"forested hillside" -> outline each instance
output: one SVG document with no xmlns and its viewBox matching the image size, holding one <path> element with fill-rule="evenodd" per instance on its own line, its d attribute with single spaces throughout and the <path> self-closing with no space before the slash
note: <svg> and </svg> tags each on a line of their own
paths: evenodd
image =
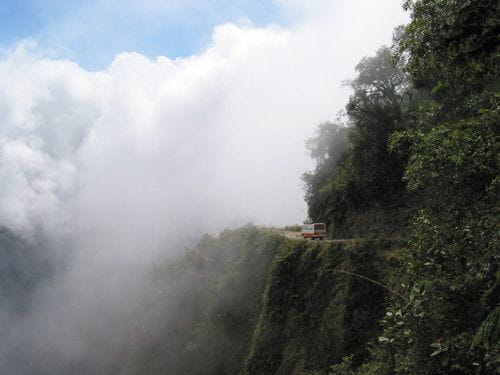
<svg viewBox="0 0 500 375">
<path fill-rule="evenodd" d="M 326 221 L 331 233 L 336 237 L 345 237 L 404 236 L 406 228 L 405 224 L 413 212 L 411 195 L 406 192 L 402 179 L 404 160 L 402 156 L 391 153 L 387 146 L 389 137 L 397 130 L 403 130 L 416 100 L 413 90 L 409 88 L 408 75 L 403 72 L 402 63 L 396 63 L 392 51 L 387 47 L 382 47 L 377 52 L 376 56 L 363 59 L 356 67 L 358 75 L 350 84 L 354 92 L 347 105 L 345 115 L 340 117 L 336 123 L 321 124 L 317 129 L 316 136 L 305 143 L 318 164 L 314 173 L 306 173 L 303 178 L 306 184 L 306 198 L 309 208 L 309 216 L 314 221 Z"/>
<path fill-rule="evenodd" d="M 103 374 L 162 374 L 167 370 L 173 374 L 328 374 L 332 364 L 341 362 L 343 357 L 351 355 L 356 365 L 368 359 L 368 343 L 377 339 L 381 329 L 378 322 L 384 315 L 384 301 L 388 294 L 388 289 L 372 280 L 383 280 L 390 270 L 397 266 L 402 243 L 382 240 L 334 242 L 329 241 L 319 242 L 289 239 L 270 229 L 247 226 L 236 230 L 226 231 L 217 237 L 205 236 L 198 246 L 168 265 L 159 265 L 139 309 L 131 314 L 134 322 L 122 336 L 117 336 L 113 343 L 114 353 L 102 367 Z"/>
<path fill-rule="evenodd" d="M 384 333 L 372 347 L 372 360 L 356 371 L 349 366 L 349 358 L 336 373 L 413 374 L 492 374 L 499 370 L 499 311 L 498 302 L 499 286 L 497 220 L 498 163 L 496 138 L 498 134 L 499 102 L 498 54 L 499 16 L 497 3 L 489 1 L 458 1 L 407 0 L 403 6 L 411 12 L 411 23 L 395 32 L 395 43 L 392 49 L 382 47 L 376 56 L 362 60 L 356 68 L 358 75 L 351 83 L 353 94 L 346 108 L 346 125 L 336 123 L 320 125 L 316 138 L 307 141 L 311 154 L 317 161 L 316 171 L 304 175 L 310 217 L 315 221 L 326 221 L 335 236 L 361 235 L 384 236 L 396 234 L 408 239 L 402 269 L 392 274 L 391 287 L 405 298 L 392 295 L 383 321 Z M 339 147 L 336 143 L 346 135 L 346 145 Z"/>
</svg>

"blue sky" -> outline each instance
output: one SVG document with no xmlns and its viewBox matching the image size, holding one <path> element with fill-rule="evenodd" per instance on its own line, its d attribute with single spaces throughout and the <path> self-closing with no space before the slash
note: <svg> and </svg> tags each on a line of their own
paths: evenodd
<svg viewBox="0 0 500 375">
<path fill-rule="evenodd" d="M 245 18 L 258 26 L 272 23 L 283 24 L 284 18 L 279 6 L 272 0 L 86 0 L 0 0 L 0 48 L 8 48 L 25 39 L 32 39 L 38 42 L 40 48 L 52 51 L 57 57 L 70 59 L 89 69 L 103 69 L 109 65 L 117 53 L 125 51 L 134 51 L 153 58 L 159 55 L 172 57 L 187 56 L 199 51 L 208 44 L 214 26 L 226 22 L 237 22 Z"/>
</svg>

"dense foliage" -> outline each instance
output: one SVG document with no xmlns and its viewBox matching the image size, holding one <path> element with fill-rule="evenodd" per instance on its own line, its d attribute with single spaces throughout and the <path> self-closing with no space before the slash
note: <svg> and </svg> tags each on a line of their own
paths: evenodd
<svg viewBox="0 0 500 375">
<path fill-rule="evenodd" d="M 329 220 L 341 226 L 346 215 L 335 218 L 335 211 L 346 212 L 346 205 L 352 207 L 379 200 L 378 189 L 389 195 L 397 193 L 398 179 L 406 184 L 409 196 L 413 196 L 414 213 L 408 248 L 401 260 L 402 270 L 391 275 L 393 285 L 404 298 L 394 295 L 389 302 L 382 336 L 372 345 L 373 359 L 355 371 L 350 357 L 333 369 L 335 373 L 412 374 L 493 374 L 500 371 L 498 301 L 500 273 L 498 269 L 497 205 L 498 173 L 497 145 L 500 96 L 498 75 L 499 17 L 497 2 L 484 0 L 407 0 L 403 6 L 412 13 L 411 23 L 397 32 L 393 56 L 401 70 L 408 75 L 408 85 L 402 84 L 407 96 L 399 94 L 397 90 L 377 91 L 372 87 L 368 91 L 359 84 L 361 79 L 374 85 L 381 67 L 369 72 L 358 67 L 359 75 L 353 85 L 354 93 L 347 107 L 351 123 L 351 142 L 343 166 L 330 170 L 330 178 L 319 189 L 310 183 L 318 172 L 325 173 L 320 162 L 315 173 L 306 177 L 308 201 L 312 218 Z M 361 111 L 355 110 L 365 97 L 385 116 L 378 123 L 364 106 Z M 327 189 L 331 198 L 322 202 L 330 206 L 318 211 L 313 198 Z M 357 191 L 364 194 L 353 195 L 353 180 L 358 183 Z M 358 168 L 353 160 L 361 160 L 362 166 Z M 362 170 L 367 167 L 373 176 Z"/>
<path fill-rule="evenodd" d="M 338 362 L 347 354 L 351 353 L 353 362 L 358 364 L 367 359 L 367 343 L 378 336 L 379 330 L 377 322 L 384 314 L 383 302 L 386 295 L 386 289 L 367 279 L 356 276 L 360 274 L 373 279 L 380 279 L 387 271 L 388 263 L 385 257 L 386 250 L 400 245 L 396 242 L 373 240 L 362 241 L 324 242 L 290 241 L 280 248 L 271 265 L 262 299 L 262 309 L 254 331 L 253 338 L 245 364 L 243 374 L 301 374 L 320 375 L 327 374 L 331 363 Z"/>
<path fill-rule="evenodd" d="M 403 160 L 398 154 L 390 153 L 387 147 L 389 137 L 394 131 L 403 128 L 407 109 L 411 105 L 412 97 L 407 85 L 407 77 L 400 65 L 396 64 L 389 48 L 383 47 L 377 53 L 375 57 L 365 58 L 355 67 L 359 75 L 350 84 L 354 92 L 347 105 L 344 123 L 327 123 L 319 126 L 316 137 L 309 139 L 306 144 L 317 164 L 315 172 L 303 175 L 306 186 L 306 198 L 309 208 L 309 216 L 314 221 L 326 221 L 330 228 L 330 232 L 338 236 L 367 236 L 369 231 L 374 235 L 373 224 L 356 224 L 348 219 L 354 216 L 367 216 L 366 211 L 378 205 L 397 201 L 405 189 L 401 179 L 403 171 Z M 402 227 L 398 221 L 395 225 L 380 228 L 378 232 L 387 234 L 395 227 Z M 385 218 L 386 222 L 399 215 L 393 213 Z"/>
</svg>

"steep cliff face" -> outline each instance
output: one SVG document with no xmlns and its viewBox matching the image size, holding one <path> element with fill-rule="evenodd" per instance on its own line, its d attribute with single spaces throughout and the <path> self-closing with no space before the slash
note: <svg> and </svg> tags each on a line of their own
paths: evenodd
<svg viewBox="0 0 500 375">
<path fill-rule="evenodd" d="M 246 374 L 321 374 L 326 372 L 331 364 L 338 362 L 346 355 L 353 354 L 355 363 L 365 359 L 368 342 L 377 337 L 379 320 L 384 312 L 385 289 L 372 281 L 365 279 L 382 280 L 387 265 L 384 256 L 384 252 L 395 245 L 385 241 L 347 241 L 339 242 L 329 241 L 321 242 L 289 241 L 277 253 L 268 272 L 266 287 L 263 293 L 260 317 L 255 328 L 252 342 L 242 372 Z"/>
</svg>

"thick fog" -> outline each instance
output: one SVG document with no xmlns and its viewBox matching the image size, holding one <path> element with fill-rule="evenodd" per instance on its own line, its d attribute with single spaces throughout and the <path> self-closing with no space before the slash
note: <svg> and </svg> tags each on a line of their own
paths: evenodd
<svg viewBox="0 0 500 375">
<path fill-rule="evenodd" d="M 48 58 L 49 53 L 32 41 L 25 41 L 3 53 L 0 62 L 0 224 L 35 246 L 43 238 L 45 250 L 64 264 L 63 270 L 37 286 L 31 303 L 22 313 L 0 308 L 1 343 L 0 350 L 1 373 L 30 373 L 31 365 L 48 372 L 52 361 L 85 363 L 105 349 L 107 339 L 121 328 L 123 315 L 137 300 L 151 264 L 192 244 L 202 234 L 250 222 L 267 225 L 299 224 L 306 216 L 300 175 L 313 167 L 303 144 L 318 123 L 334 118 L 350 93 L 340 83 L 353 75 L 353 67 L 361 57 L 372 54 L 381 44 L 390 42 L 393 27 L 405 21 L 398 1 L 345 1 L 281 1 L 294 21 L 287 27 L 254 27 L 247 21 L 215 27 L 210 45 L 196 55 L 172 60 L 163 56 L 152 59 L 133 52 L 120 53 L 105 71 L 87 71 L 74 62 Z"/>
</svg>

